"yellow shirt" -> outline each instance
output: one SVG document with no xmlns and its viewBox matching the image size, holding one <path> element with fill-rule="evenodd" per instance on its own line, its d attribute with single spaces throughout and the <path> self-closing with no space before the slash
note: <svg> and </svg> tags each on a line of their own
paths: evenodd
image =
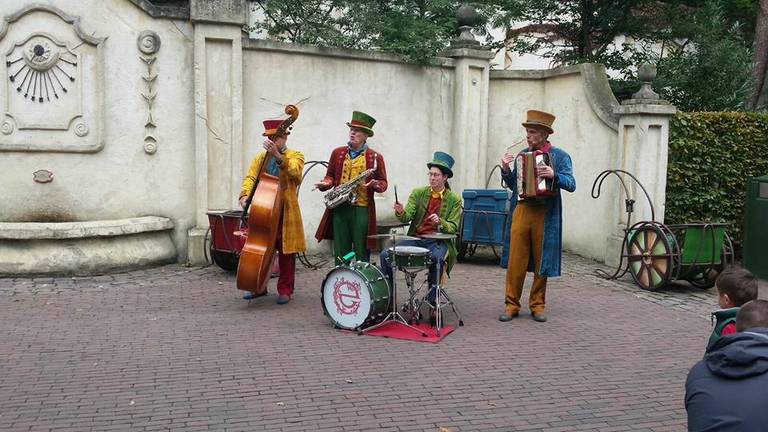
<svg viewBox="0 0 768 432">
<path fill-rule="evenodd" d="M 345 156 L 342 168 L 341 180 L 341 184 L 347 183 L 350 180 L 366 170 L 366 158 L 364 153 L 352 160 L 347 152 Z M 366 207 L 368 203 L 367 200 L 367 191 L 364 185 L 365 181 L 364 181 L 357 185 L 357 197 L 353 205 Z"/>
</svg>

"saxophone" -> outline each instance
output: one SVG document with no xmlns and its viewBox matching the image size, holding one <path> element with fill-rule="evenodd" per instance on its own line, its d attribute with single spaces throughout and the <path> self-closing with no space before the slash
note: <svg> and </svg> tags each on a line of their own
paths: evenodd
<svg viewBox="0 0 768 432">
<path fill-rule="evenodd" d="M 374 162 L 374 167 L 364 171 L 344 184 L 339 185 L 332 188 L 324 195 L 325 204 L 327 209 L 333 209 L 346 202 L 354 202 L 357 198 L 357 188 L 358 184 L 373 174 L 376 170 L 376 162 Z"/>
</svg>

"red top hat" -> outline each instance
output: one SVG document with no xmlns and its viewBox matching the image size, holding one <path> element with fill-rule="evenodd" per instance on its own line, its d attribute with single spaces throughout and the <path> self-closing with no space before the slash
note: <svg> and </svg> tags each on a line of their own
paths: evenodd
<svg viewBox="0 0 768 432">
<path fill-rule="evenodd" d="M 278 119 L 271 120 L 264 120 L 263 125 L 265 130 L 262 136 L 271 136 L 276 134 L 277 129 L 284 120 Z M 290 134 L 290 133 L 287 129 L 284 134 L 286 136 Z"/>
</svg>

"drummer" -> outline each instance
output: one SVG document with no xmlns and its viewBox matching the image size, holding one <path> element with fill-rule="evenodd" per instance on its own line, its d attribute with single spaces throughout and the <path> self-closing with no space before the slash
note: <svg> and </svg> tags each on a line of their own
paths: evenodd
<svg viewBox="0 0 768 432">
<path fill-rule="evenodd" d="M 405 207 L 396 198 L 393 208 L 398 219 L 402 222 L 410 222 L 408 235 L 423 237 L 419 240 L 408 240 L 397 242 L 396 246 L 415 246 L 428 249 L 431 253 L 431 263 L 428 278 L 430 288 L 426 300 L 434 307 L 436 286 L 445 265 L 448 275 L 458 255 L 453 240 L 441 239 L 431 239 L 424 237 L 438 233 L 451 234 L 454 238 L 459 225 L 461 210 L 461 198 L 451 190 L 447 180 L 453 176 L 452 168 L 455 160 L 447 153 L 438 151 L 434 153 L 433 160 L 428 163 L 428 186 L 417 188 L 411 192 Z M 380 265 L 392 284 L 392 271 L 386 249 L 380 253 Z"/>
</svg>

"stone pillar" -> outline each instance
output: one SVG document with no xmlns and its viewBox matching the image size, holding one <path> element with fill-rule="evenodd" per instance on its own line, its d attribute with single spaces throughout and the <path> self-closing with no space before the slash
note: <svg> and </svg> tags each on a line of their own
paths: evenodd
<svg viewBox="0 0 768 432">
<path fill-rule="evenodd" d="M 188 263 L 204 264 L 204 237 L 208 227 L 206 212 L 213 209 L 223 210 L 233 208 L 236 204 L 242 172 L 243 110 L 242 100 L 243 96 L 242 28 L 246 20 L 247 5 L 245 0 L 191 0 L 190 17 L 194 24 L 194 84 L 195 124 L 195 190 L 196 226 L 189 231 Z"/>
<path fill-rule="evenodd" d="M 638 75 L 643 83 L 640 90 L 613 111 L 619 116 L 618 143 L 614 166 L 633 174 L 645 188 L 649 195 L 655 212 L 653 216 L 646 197 L 641 188 L 630 178 L 624 177 L 630 191 L 630 198 L 635 200 L 630 225 L 640 221 L 664 221 L 668 156 L 669 124 L 670 119 L 678 110 L 668 102 L 660 99 L 652 89 L 650 84 L 657 74 L 654 66 L 644 65 L 638 69 Z M 625 195 L 622 189 L 617 186 L 616 203 L 613 213 L 615 222 L 608 237 L 605 259 L 605 263 L 611 266 L 618 265 L 626 223 Z"/>
<path fill-rule="evenodd" d="M 448 150 L 455 158 L 454 178 L 451 182 L 453 190 L 459 193 L 465 188 L 484 188 L 487 174 L 486 160 L 487 146 L 489 74 L 491 60 L 495 54 L 481 46 L 471 33 L 471 28 L 477 21 L 477 15 L 474 8 L 465 5 L 459 8 L 457 15 L 461 35 L 452 42 L 448 50 L 442 52 L 440 56 L 454 59 L 454 67 L 455 73 L 453 118 L 451 141 L 448 145 Z"/>
</svg>

